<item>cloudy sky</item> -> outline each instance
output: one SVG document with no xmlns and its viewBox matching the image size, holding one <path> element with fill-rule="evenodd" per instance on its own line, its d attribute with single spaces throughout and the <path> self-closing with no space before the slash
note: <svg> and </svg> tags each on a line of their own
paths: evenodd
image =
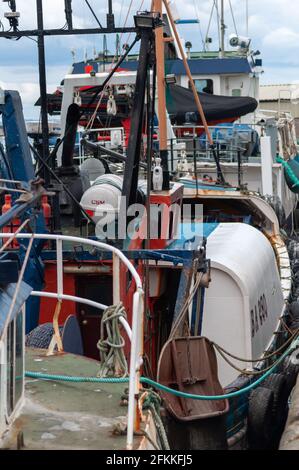
<svg viewBox="0 0 299 470">
<path fill-rule="evenodd" d="M 261 78 L 262 83 L 291 83 L 299 81 L 299 31 L 298 27 L 299 9 L 299 2 L 295 0 L 248 0 L 249 8 L 249 35 L 252 39 L 252 49 L 261 51 L 264 64 L 264 73 Z M 21 92 L 26 118 L 34 118 L 38 117 L 38 111 L 32 105 L 39 95 L 37 64 L 37 46 L 35 42 L 27 38 L 16 41 L 0 38 L 0 86 L 10 89 L 17 89 Z M 100 36 L 58 37 L 46 38 L 46 55 L 49 93 L 53 91 L 68 71 L 72 62 L 71 50 L 75 51 L 77 61 L 83 60 L 86 54 L 91 58 L 95 51 L 102 51 L 104 39 Z M 202 48 L 201 35 L 206 36 L 213 0 L 176 0 L 177 11 L 182 19 L 200 18 L 200 25 L 180 26 L 180 34 L 186 40 L 191 40 L 194 51 Z M 233 11 L 238 34 L 246 36 L 246 0 L 225 0 L 226 14 L 227 36 L 235 31 L 231 10 Z M 44 8 L 45 27 L 61 28 L 65 25 L 64 8 L 64 0 L 43 0 Z M 132 4 L 131 10 L 132 14 L 141 9 L 149 9 L 151 0 L 113 0 L 117 25 L 123 25 L 127 14 L 129 4 Z M 17 0 L 17 10 L 21 12 L 20 29 L 36 28 L 35 0 Z M 86 5 L 85 0 L 73 0 L 74 20 L 74 27 L 96 27 L 96 23 Z M 104 25 L 107 0 L 88 0 Z M 218 46 L 217 16 L 214 11 L 209 35 L 213 37 L 214 47 Z M 0 18 L 5 29 L 8 29 L 7 21 L 4 17 L 4 12 L 8 10 L 7 3 L 0 1 Z M 109 37 L 109 50 L 114 53 L 114 39 Z M 127 24 L 132 23 L 131 16 Z M 127 42 L 127 38 L 123 38 L 123 42 Z"/>
</svg>

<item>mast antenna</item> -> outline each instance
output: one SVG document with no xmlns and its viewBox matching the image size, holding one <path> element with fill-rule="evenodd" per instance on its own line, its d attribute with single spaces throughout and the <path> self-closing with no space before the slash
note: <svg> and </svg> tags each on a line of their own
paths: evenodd
<svg viewBox="0 0 299 470">
<path fill-rule="evenodd" d="M 221 0 L 221 8 L 220 27 L 221 34 L 220 51 L 220 58 L 224 58 L 225 56 L 225 31 L 226 27 L 225 22 L 224 3 L 224 0 Z"/>
<path fill-rule="evenodd" d="M 246 1 L 246 36 L 249 37 L 249 4 L 248 0 L 244 0 Z"/>
</svg>

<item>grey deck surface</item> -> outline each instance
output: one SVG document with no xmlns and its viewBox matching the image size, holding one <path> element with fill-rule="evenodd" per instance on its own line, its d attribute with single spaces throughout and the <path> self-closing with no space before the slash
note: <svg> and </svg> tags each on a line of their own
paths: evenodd
<svg viewBox="0 0 299 470">
<path fill-rule="evenodd" d="M 26 403 L 20 416 L 16 421 L 14 428 L 16 430 L 23 429 L 25 449 L 126 449 L 126 436 L 113 435 L 114 426 L 118 423 L 126 423 L 127 407 L 120 406 L 121 397 L 127 385 L 123 384 L 99 384 L 55 382 L 36 379 L 26 379 Z M 67 354 L 49 357 L 45 357 L 45 351 L 37 350 L 27 350 L 26 359 L 26 370 L 52 374 L 80 376 L 96 376 L 99 366 L 97 362 L 86 358 Z"/>
</svg>

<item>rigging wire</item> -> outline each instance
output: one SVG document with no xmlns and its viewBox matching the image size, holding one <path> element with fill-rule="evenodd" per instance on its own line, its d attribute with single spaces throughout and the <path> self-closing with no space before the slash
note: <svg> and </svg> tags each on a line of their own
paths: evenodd
<svg viewBox="0 0 299 470">
<path fill-rule="evenodd" d="M 88 0 L 85 0 L 85 2 L 91 12 L 97 23 L 100 28 L 102 29 L 102 26 L 98 18 L 90 4 Z"/>
<path fill-rule="evenodd" d="M 235 18 L 234 12 L 232 6 L 231 0 L 229 0 L 229 4 L 232 18 L 235 31 L 235 32 L 238 37 L 238 32 L 236 23 Z"/>
<path fill-rule="evenodd" d="M 120 12 L 118 22 L 118 27 L 120 27 L 121 23 L 122 14 L 124 5 L 124 0 L 122 0 Z"/>
<path fill-rule="evenodd" d="M 220 22 L 221 21 L 220 16 L 218 2 L 218 0 L 214 0 L 215 7 L 217 15 L 217 20 L 218 34 L 218 38 L 219 44 L 220 46 L 221 39 Z"/>
<path fill-rule="evenodd" d="M 105 92 L 106 92 L 109 85 L 109 81 L 100 93 L 99 99 L 94 112 L 91 116 L 87 124 L 86 129 L 90 129 L 93 127 L 98 111 L 99 108 L 102 102 Z M 125 28 L 127 24 L 134 0 L 130 0 L 130 4 L 129 4 L 123 27 Z M 116 50 L 111 64 L 110 65 L 110 69 L 112 70 L 114 64 L 117 58 L 117 52 Z M 122 32 L 119 38 L 119 42 L 121 45 L 121 41 L 123 36 L 123 32 Z M 128 43 L 131 35 L 131 32 L 126 39 L 126 43 Z M 141 9 L 144 2 L 144 0 L 142 0 L 142 2 L 139 9 Z"/>
<path fill-rule="evenodd" d="M 203 35 L 200 22 L 200 17 L 198 7 L 196 1 L 197 0 L 193 0 L 194 7 L 195 11 L 195 15 L 196 15 L 198 22 L 198 26 L 201 38 L 203 49 L 204 53 L 206 50 L 206 44 Z"/>
<path fill-rule="evenodd" d="M 210 29 L 213 16 L 215 5 L 215 0 L 213 0 L 213 3 L 210 15 L 208 26 L 205 39 L 205 43 L 207 44 L 208 37 Z"/>
</svg>

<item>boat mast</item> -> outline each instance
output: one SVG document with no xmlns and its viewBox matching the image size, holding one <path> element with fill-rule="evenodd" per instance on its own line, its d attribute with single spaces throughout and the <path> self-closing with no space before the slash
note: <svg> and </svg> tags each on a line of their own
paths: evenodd
<svg viewBox="0 0 299 470">
<path fill-rule="evenodd" d="M 191 88 L 200 118 L 202 123 L 209 143 L 212 151 L 217 169 L 217 177 L 219 182 L 225 183 L 225 179 L 221 168 L 220 163 L 214 144 L 213 138 L 209 129 L 208 125 L 201 102 L 196 88 L 184 50 L 179 36 L 173 16 L 170 7 L 169 0 L 163 0 L 164 5 L 169 19 L 178 48 L 179 48 L 185 70 L 188 77 Z"/>
<path fill-rule="evenodd" d="M 221 7 L 220 26 L 221 35 L 220 48 L 219 58 L 224 58 L 225 56 L 225 31 L 226 27 L 225 25 L 224 6 L 224 0 L 221 0 Z"/>
<path fill-rule="evenodd" d="M 46 75 L 45 54 L 44 28 L 43 21 L 43 9 L 42 0 L 36 0 L 37 16 L 37 20 L 38 36 L 37 40 L 38 46 L 39 70 L 39 79 L 41 99 L 41 114 L 42 136 L 42 146 L 41 151 L 43 160 L 48 162 L 49 152 L 49 135 L 48 112 L 47 85 Z M 44 170 L 44 175 L 46 187 L 50 184 L 50 175 L 46 168 Z"/>
<path fill-rule="evenodd" d="M 246 35 L 248 38 L 249 34 L 249 5 L 248 0 L 246 0 Z"/>
<path fill-rule="evenodd" d="M 159 134 L 159 144 L 160 156 L 163 169 L 163 177 L 164 189 L 169 189 L 168 161 L 167 122 L 166 100 L 165 85 L 165 49 L 164 42 L 163 27 L 155 29 L 156 64 L 157 80 L 158 106 Z M 163 13 L 163 0 L 153 0 L 152 4 L 152 8 L 155 13 L 159 13 L 161 18 Z"/>
</svg>

